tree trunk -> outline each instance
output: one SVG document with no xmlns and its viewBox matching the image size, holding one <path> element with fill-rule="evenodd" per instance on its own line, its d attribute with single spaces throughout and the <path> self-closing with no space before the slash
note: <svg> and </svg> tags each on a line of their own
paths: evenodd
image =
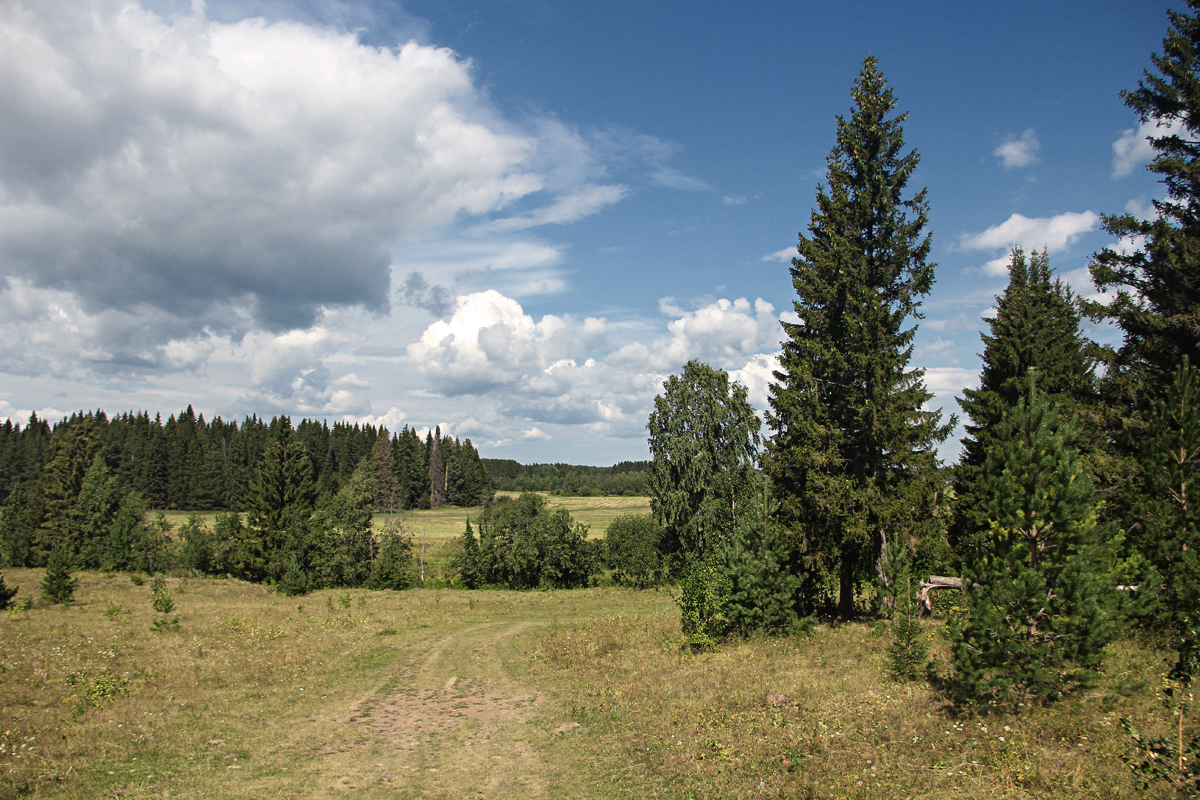
<svg viewBox="0 0 1200 800">
<path fill-rule="evenodd" d="M 840 579 L 839 598 L 837 610 L 838 616 L 842 621 L 848 621 L 854 617 L 854 575 L 851 560 L 843 554 L 840 570 Z"/>
</svg>

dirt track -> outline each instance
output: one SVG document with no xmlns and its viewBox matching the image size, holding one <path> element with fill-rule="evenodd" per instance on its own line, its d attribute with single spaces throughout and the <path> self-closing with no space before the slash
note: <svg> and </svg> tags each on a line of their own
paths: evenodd
<svg viewBox="0 0 1200 800">
<path fill-rule="evenodd" d="M 331 717 L 315 720 L 328 730 L 327 744 L 315 751 L 301 788 L 293 783 L 290 789 L 307 797 L 392 797 L 451 798 L 475 797 L 504 798 L 561 797 L 570 769 L 559 757 L 548 758 L 546 750 L 558 737 L 576 735 L 578 726 L 560 716 L 544 696 L 517 679 L 506 665 L 515 638 L 538 623 L 519 621 L 476 624 L 451 634 L 401 646 L 397 667 L 382 683 L 342 712 L 331 709 Z"/>
</svg>

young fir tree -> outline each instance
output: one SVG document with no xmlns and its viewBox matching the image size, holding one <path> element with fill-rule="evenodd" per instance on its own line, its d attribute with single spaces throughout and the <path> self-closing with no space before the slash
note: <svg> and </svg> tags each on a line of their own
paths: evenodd
<svg viewBox="0 0 1200 800">
<path fill-rule="evenodd" d="M 1108 305 L 1088 304 L 1089 314 L 1114 321 L 1126 336 L 1106 373 L 1106 386 L 1114 398 L 1138 410 L 1144 390 L 1169 383 L 1176 367 L 1184 356 L 1200 364 L 1200 217 L 1200 21 L 1195 12 L 1200 9 L 1200 0 L 1185 0 L 1191 14 L 1169 11 L 1170 28 L 1163 42 L 1163 53 L 1150 56 L 1156 72 L 1146 71 L 1136 91 L 1121 93 L 1126 104 L 1136 111 L 1142 123 L 1156 122 L 1155 135 L 1148 137 L 1157 156 L 1147 169 L 1161 176 L 1168 197 L 1152 202 L 1157 213 L 1147 221 L 1129 214 L 1104 216 L 1104 228 L 1120 240 L 1141 243 L 1132 253 L 1107 248 L 1096 255 L 1090 269 L 1097 288 L 1117 292 Z"/>
<path fill-rule="evenodd" d="M 41 593 L 44 599 L 51 603 L 69 604 L 72 600 L 74 592 L 78 584 L 78 579 L 71 574 L 75 567 L 74 558 L 65 544 L 56 548 L 52 551 L 48 560 L 46 571 L 41 586 Z"/>
<path fill-rule="evenodd" d="M 984 345 L 979 389 L 966 389 L 958 403 L 968 418 L 962 456 L 954 474 L 955 516 L 949 532 L 951 546 L 964 551 L 971 548 L 973 540 L 985 534 L 988 528 L 984 500 L 979 487 L 987 454 L 997 445 L 997 429 L 1005 414 L 1010 412 L 1024 394 L 1029 369 L 1037 369 L 1039 391 L 1079 418 L 1084 415 L 1095 388 L 1090 365 L 1084 351 L 1085 341 L 1079 331 L 1080 315 L 1071 291 L 1053 276 L 1046 253 L 1032 254 L 1028 261 L 1020 248 L 1015 248 L 1009 266 L 1009 283 L 1003 294 L 996 298 L 996 315 L 988 321 L 990 334 L 981 334 Z"/>
<path fill-rule="evenodd" d="M 786 339 L 772 386 L 767 421 L 773 432 L 764 462 L 785 519 L 805 537 L 802 549 L 819 570 L 837 577 L 839 616 L 853 616 L 856 586 L 877 568 L 886 582 L 887 570 L 878 560 L 889 537 L 932 537 L 933 506 L 937 492 L 935 447 L 949 435 L 955 421 L 940 425 L 940 413 L 921 411 L 932 395 L 925 389 L 922 370 L 909 368 L 921 299 L 933 286 L 935 265 L 927 261 L 931 243 L 925 229 L 928 211 L 925 189 L 906 199 L 905 188 L 920 159 L 916 151 L 904 152 L 902 114 L 888 118 L 897 104 L 875 58 L 868 56 L 853 87 L 854 106 L 850 120 L 838 118 L 836 143 L 827 160 L 828 185 L 818 187 L 817 205 L 790 271 L 797 298 L 793 305 L 800 322 L 783 324 Z"/>
<path fill-rule="evenodd" d="M 801 618 L 796 611 L 803 579 L 795 567 L 791 536 L 776 520 L 777 502 L 770 498 L 765 482 L 760 491 L 756 493 L 739 519 L 738 529 L 724 552 L 724 567 L 730 584 L 722 615 L 730 633 L 745 636 L 758 632 L 779 633 L 799 633 L 808 629 L 811 617 Z"/>
<path fill-rule="evenodd" d="M 454 565 L 464 586 L 469 589 L 477 589 L 486 581 L 487 569 L 483 559 L 478 540 L 476 539 L 469 518 L 460 540 L 461 547 L 459 552 L 456 556 Z"/>
<path fill-rule="evenodd" d="M 1107 540 L 1097 518 L 1091 477 L 1072 445 L 1078 431 L 1037 388 L 1031 372 L 1025 395 L 997 428 L 997 442 L 989 454 L 979 486 L 990 524 L 988 535 L 968 551 L 962 577 L 970 617 L 952 630 L 960 702 L 1004 705 L 1048 701 L 1089 680 L 1099 666 L 1113 626 L 1100 601 L 1114 587 L 1102 585 L 1102 574 L 1110 569 L 1115 543 Z"/>
<path fill-rule="evenodd" d="M 3 575 L 0 575 L 0 610 L 7 609 L 11 602 L 18 592 L 19 588 L 15 586 L 10 588 L 4 583 Z"/>
</svg>

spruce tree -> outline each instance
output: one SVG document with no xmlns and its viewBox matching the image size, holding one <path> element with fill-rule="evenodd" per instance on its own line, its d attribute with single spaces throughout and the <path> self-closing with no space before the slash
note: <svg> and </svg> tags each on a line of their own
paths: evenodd
<svg viewBox="0 0 1200 800">
<path fill-rule="evenodd" d="M 281 417 L 272 423 L 271 441 L 263 454 L 248 500 L 248 528 L 256 535 L 249 554 L 251 563 L 246 565 L 252 580 L 260 580 L 268 576 L 278 579 L 287 568 L 292 556 L 303 539 L 316 501 L 316 489 L 311 462 L 300 439 L 293 433 L 288 417 Z"/>
<path fill-rule="evenodd" d="M 1155 627 L 1178 637 L 1200 627 L 1200 372 L 1185 359 L 1161 400 L 1150 403 L 1146 415 L 1146 427 L 1138 454 L 1139 468 L 1137 477 L 1128 484 L 1125 494 L 1133 523 L 1128 530 L 1128 540 L 1133 550 L 1148 560 L 1161 581 L 1154 595 L 1153 607 L 1147 610 Z"/>
<path fill-rule="evenodd" d="M 807 237 L 803 233 L 790 272 L 797 299 L 792 303 L 800 322 L 784 324 L 783 350 L 771 389 L 767 422 L 773 432 L 764 462 L 786 521 L 805 537 L 801 548 L 815 567 L 837 578 L 839 616 L 853 616 L 855 588 L 877 568 L 886 582 L 888 570 L 878 560 L 889 537 L 933 536 L 932 509 L 937 493 L 935 446 L 947 437 L 954 424 L 940 425 L 940 413 L 921 411 L 932 395 L 925 389 L 922 370 L 909 368 L 921 299 L 932 289 L 935 265 L 927 261 L 931 243 L 926 227 L 928 211 L 925 189 L 906 199 L 904 192 L 920 158 L 915 151 L 904 153 L 903 114 L 888 118 L 897 104 L 874 56 L 866 58 L 852 89 L 854 106 L 850 120 L 838 116 L 836 144 L 827 160 L 827 186 L 819 186 Z"/>
<path fill-rule="evenodd" d="M 969 550 L 964 565 L 963 584 L 970 617 L 952 629 L 960 702 L 1011 706 L 1051 700 L 1089 680 L 1099 666 L 1113 626 L 1102 608 L 1102 597 L 1113 590 L 1101 583 L 1104 571 L 1111 568 L 1115 547 L 1098 521 L 1091 477 L 1073 446 L 1078 431 L 1037 388 L 1031 372 L 1026 394 L 997 427 L 996 443 L 988 455 L 980 482 L 981 497 L 985 497 L 990 531 Z"/>
<path fill-rule="evenodd" d="M 18 592 L 19 588 L 15 586 L 10 589 L 5 583 L 2 575 L 0 575 L 0 610 L 7 609 Z"/>
<path fill-rule="evenodd" d="M 777 521 L 776 502 L 770 497 L 765 483 L 754 495 L 738 522 L 738 529 L 724 551 L 724 571 L 728 577 L 729 590 L 724 602 L 723 616 L 729 633 L 744 636 L 760 632 L 777 633 L 799 633 L 809 626 L 808 617 L 802 620 L 797 611 L 800 601 L 798 595 L 803 585 L 803 576 L 798 573 L 792 539 Z"/>
<path fill-rule="evenodd" d="M 1156 155 L 1148 170 L 1161 176 L 1167 197 L 1153 202 L 1156 214 L 1146 221 L 1129 214 L 1104 216 L 1104 228 L 1120 240 L 1139 243 L 1131 253 L 1108 248 L 1095 255 L 1090 271 L 1097 288 L 1117 292 L 1107 305 L 1093 303 L 1088 305 L 1090 315 L 1114 321 L 1126 336 L 1106 373 L 1108 391 L 1136 411 L 1142 404 L 1141 396 L 1146 389 L 1167 384 L 1184 355 L 1200 364 L 1200 21 L 1195 12 L 1200 9 L 1200 0 L 1186 0 L 1190 14 L 1168 10 L 1170 25 L 1161 54 L 1151 54 L 1154 71 L 1146 71 L 1136 90 L 1122 92 L 1122 97 L 1143 123 L 1156 122 L 1158 134 L 1149 138 Z"/>
<path fill-rule="evenodd" d="M 984 500 L 978 488 L 987 454 L 997 445 L 997 427 L 1024 394 L 1029 369 L 1036 369 L 1039 391 L 1073 414 L 1078 422 L 1087 415 L 1095 386 L 1079 325 L 1081 318 L 1072 292 L 1053 276 L 1046 253 L 1035 253 L 1027 260 L 1020 247 L 1012 251 L 1007 288 L 996 300 L 997 314 L 988 321 L 990 334 L 981 334 L 984 345 L 979 389 L 966 389 L 958 403 L 968 418 L 961 459 L 954 473 L 955 515 L 950 531 L 950 543 L 958 549 L 970 549 L 972 539 L 983 535 L 988 528 Z M 1086 450 L 1096 450 L 1095 432 Z"/>
<path fill-rule="evenodd" d="M 46 571 L 41 586 L 41 593 L 44 599 L 51 603 L 69 604 L 72 600 L 74 592 L 78 584 L 78 579 L 73 577 L 71 573 L 75 568 L 74 558 L 67 546 L 61 545 L 52 551 L 48 560 Z"/>
</svg>

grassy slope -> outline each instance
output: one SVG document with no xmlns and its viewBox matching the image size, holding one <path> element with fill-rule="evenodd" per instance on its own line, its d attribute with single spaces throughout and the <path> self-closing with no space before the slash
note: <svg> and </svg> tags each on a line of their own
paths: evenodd
<svg viewBox="0 0 1200 800">
<path fill-rule="evenodd" d="M 1104 683 L 1085 696 L 1016 717 L 956 718 L 929 687 L 889 682 L 882 669 L 887 633 L 863 624 L 822 628 L 808 640 L 762 639 L 728 645 L 718 652 L 688 656 L 679 647 L 678 612 L 666 593 L 598 589 L 569 592 L 330 591 L 288 600 L 258 586 L 225 580 L 171 580 L 182 622 L 178 633 L 152 633 L 148 586 L 133 586 L 127 576 L 84 573 L 75 607 L 41 607 L 0 616 L 0 796 L 120 797 L 538 797 L 1134 797 L 1139 795 L 1118 757 L 1127 746 L 1116 720 L 1130 714 L 1140 726 L 1162 713 L 1152 694 L 1166 662 L 1161 654 L 1126 644 L 1114 646 Z M 19 599 L 34 595 L 41 570 L 10 570 L 4 579 L 22 589 Z"/>
</svg>

